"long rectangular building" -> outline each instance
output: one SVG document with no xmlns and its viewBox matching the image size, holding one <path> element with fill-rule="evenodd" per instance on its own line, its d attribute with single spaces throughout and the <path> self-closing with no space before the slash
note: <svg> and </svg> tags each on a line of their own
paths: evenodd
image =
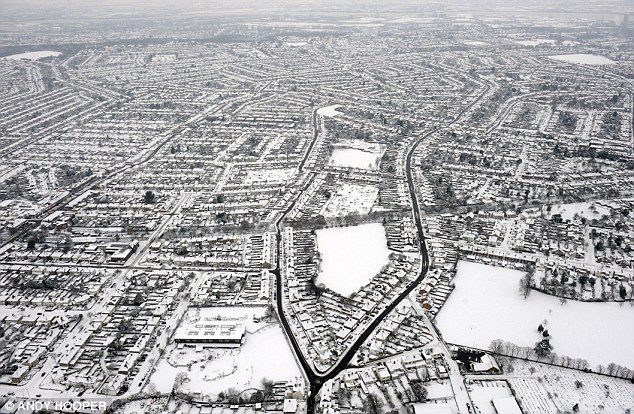
<svg viewBox="0 0 634 414">
<path fill-rule="evenodd" d="M 175 338 L 175 343 L 194 344 L 200 344 L 219 347 L 238 347 L 244 342 L 246 334 L 246 329 L 244 324 L 222 321 L 208 321 L 200 322 L 182 324 L 176 331 Z"/>
</svg>

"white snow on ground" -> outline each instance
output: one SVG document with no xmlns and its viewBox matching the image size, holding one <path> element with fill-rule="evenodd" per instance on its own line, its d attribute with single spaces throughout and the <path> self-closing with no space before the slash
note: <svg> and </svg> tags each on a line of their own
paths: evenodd
<svg viewBox="0 0 634 414">
<path fill-rule="evenodd" d="M 362 185 L 343 183 L 335 192 L 324 206 L 321 214 L 325 217 L 337 217 L 344 216 L 353 212 L 357 212 L 362 215 L 368 214 L 378 196 L 379 190 L 373 186 Z"/>
<path fill-rule="evenodd" d="M 439 381 L 434 381 L 428 384 L 425 384 L 428 394 L 427 398 L 431 400 L 436 399 L 446 399 L 453 398 L 453 392 L 451 386 L 451 382 L 448 380 L 443 380 Z"/>
<path fill-rule="evenodd" d="M 484 381 L 480 382 L 478 381 L 469 386 L 472 390 L 468 392 L 472 402 L 480 410 L 481 414 L 497 414 L 496 411 L 491 402 L 493 398 L 508 397 L 512 396 L 511 390 L 505 381 Z"/>
<path fill-rule="evenodd" d="M 515 359 L 513 363 L 514 371 L 510 375 L 509 382 L 522 406 L 525 413 L 555 414 L 570 411 L 575 403 L 579 403 L 580 413 L 624 413 L 626 409 L 634 410 L 634 385 L 626 380 L 614 378 L 593 374 L 542 364 L 533 363 Z M 575 381 L 581 382 L 581 387 L 577 387 Z"/>
<path fill-rule="evenodd" d="M 369 283 L 372 278 L 380 272 L 381 268 L 389 262 L 389 251 L 387 247 L 387 241 L 383 226 L 379 223 L 372 223 L 356 226 L 317 230 L 317 242 L 322 261 L 317 283 L 322 283 L 328 288 L 342 295 L 347 296 Z"/>
<path fill-rule="evenodd" d="M 602 56 L 590 54 L 567 54 L 565 55 L 556 55 L 548 56 L 548 58 L 555 60 L 571 63 L 591 65 L 606 65 L 615 64 L 616 62 L 608 58 Z"/>
<path fill-rule="evenodd" d="M 628 305 L 620 306 L 616 303 L 589 303 L 570 300 L 562 306 L 558 298 L 533 291 L 525 301 L 519 291 L 519 281 L 523 272 L 469 262 L 460 261 L 454 282 L 456 287 L 437 317 L 437 323 L 447 342 L 487 349 L 493 339 L 501 339 L 523 346 L 533 347 L 540 338 L 536 330 L 537 326 L 545 320 L 547 328 L 552 336 L 551 343 L 556 354 L 586 359 L 592 367 L 614 363 L 634 368 L 634 353 L 629 345 L 634 342 L 634 330 L 622 328 L 634 326 L 634 308 Z"/>
<path fill-rule="evenodd" d="M 3 57 L 7 59 L 17 60 L 24 59 L 35 60 L 46 57 L 53 56 L 58 56 L 62 54 L 61 52 L 53 51 L 38 51 L 34 52 L 29 52 L 7 56 Z"/>
<path fill-rule="evenodd" d="M 323 116 L 334 117 L 338 115 L 341 115 L 341 112 L 340 112 L 335 109 L 342 107 L 342 105 L 331 105 L 329 106 L 320 108 L 317 110 L 317 114 Z"/>
<path fill-rule="evenodd" d="M 249 185 L 249 184 L 265 182 L 280 182 L 288 180 L 292 175 L 295 169 L 291 168 L 280 168 L 276 169 L 268 169 L 248 170 L 246 176 L 243 181 L 243 183 Z"/>
<path fill-rule="evenodd" d="M 544 44 L 554 44 L 555 42 L 554 40 L 550 39 L 532 39 L 530 40 L 519 40 L 514 42 L 516 43 L 525 46 L 536 46 Z"/>
<path fill-rule="evenodd" d="M 391 20 L 390 19 L 390 23 L 399 23 L 403 24 L 418 23 L 430 23 L 434 21 L 434 17 L 411 17 L 403 16 L 405 17 L 401 17 Z"/>
<path fill-rule="evenodd" d="M 377 170 L 377 162 L 380 157 L 380 154 L 360 150 L 352 148 L 335 148 L 329 161 L 332 165 L 339 166 L 373 170 Z"/>
<path fill-rule="evenodd" d="M 355 168 L 375 170 L 378 169 L 379 161 L 386 149 L 381 144 L 352 139 L 340 141 L 336 144 L 330 159 L 329 163 L 336 166 L 350 167 Z"/>
<path fill-rule="evenodd" d="M 572 220 L 575 214 L 579 214 L 580 217 L 584 217 L 588 219 L 599 218 L 605 214 L 610 214 L 610 210 L 594 202 L 584 202 L 582 203 L 574 203 L 559 205 L 553 205 L 550 215 L 556 214 L 560 214 L 563 220 Z"/>
<path fill-rule="evenodd" d="M 246 342 L 239 348 L 209 348 L 197 353 L 195 348 L 187 347 L 180 349 L 173 343 L 169 346 L 149 382 L 154 384 L 159 392 L 171 392 L 178 372 L 185 372 L 189 380 L 183 383 L 179 389 L 190 393 L 199 391 L 202 396 L 207 395 L 213 396 L 231 387 L 241 390 L 253 387 L 262 389 L 261 381 L 264 377 L 276 381 L 287 381 L 302 376 L 281 328 L 277 323 L 253 322 L 253 316 L 262 317 L 266 309 L 261 307 L 247 308 L 237 307 L 233 308 L 201 308 L 199 315 L 200 320 L 216 320 L 217 315 L 226 320 L 236 320 L 245 323 L 247 331 Z M 189 309 L 188 318 L 196 319 L 196 311 Z M 188 363 L 192 364 L 191 371 L 188 371 Z"/>
</svg>

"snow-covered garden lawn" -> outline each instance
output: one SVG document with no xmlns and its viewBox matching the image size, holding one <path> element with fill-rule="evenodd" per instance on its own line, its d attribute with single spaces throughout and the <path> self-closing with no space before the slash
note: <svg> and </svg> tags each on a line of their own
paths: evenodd
<svg viewBox="0 0 634 414">
<path fill-rule="evenodd" d="M 322 259 L 320 273 L 317 279 L 317 283 L 322 283 L 328 288 L 342 295 L 347 296 L 369 283 L 372 278 L 380 272 L 381 268 L 389 262 L 389 253 L 384 228 L 379 222 L 354 226 L 322 229 L 317 231 L 317 244 Z"/>
<path fill-rule="evenodd" d="M 447 342 L 487 349 L 493 339 L 502 339 L 520 346 L 533 347 L 540 337 L 536 330 L 540 323 L 544 324 L 552 336 L 551 341 L 555 353 L 573 358 L 584 358 L 591 367 L 613 363 L 634 368 L 634 354 L 630 346 L 634 341 L 634 329 L 623 329 L 634 326 L 634 308 L 629 305 L 620 305 L 616 303 L 581 302 L 569 300 L 563 306 L 557 298 L 534 291 L 525 300 L 519 292 L 519 281 L 524 272 L 470 262 L 460 261 L 454 282 L 456 287 L 437 317 L 436 321 Z"/>
</svg>

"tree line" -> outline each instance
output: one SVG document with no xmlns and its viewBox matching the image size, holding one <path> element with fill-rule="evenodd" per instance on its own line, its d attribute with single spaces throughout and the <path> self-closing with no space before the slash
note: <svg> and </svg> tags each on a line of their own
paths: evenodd
<svg viewBox="0 0 634 414">
<path fill-rule="evenodd" d="M 498 339 L 492 341 L 488 349 L 489 351 L 497 356 L 505 356 L 527 360 L 579 370 L 590 373 L 596 373 L 604 375 L 626 379 L 634 380 L 634 370 L 628 368 L 615 363 L 611 363 L 606 366 L 600 365 L 593 370 L 585 359 L 579 358 L 574 358 L 564 355 L 558 355 L 552 351 L 552 347 L 548 352 L 543 352 L 543 349 L 538 351 L 539 345 L 541 341 L 534 347 L 522 347 L 510 342 Z M 502 359 L 500 368 L 503 369 L 504 362 Z"/>
</svg>

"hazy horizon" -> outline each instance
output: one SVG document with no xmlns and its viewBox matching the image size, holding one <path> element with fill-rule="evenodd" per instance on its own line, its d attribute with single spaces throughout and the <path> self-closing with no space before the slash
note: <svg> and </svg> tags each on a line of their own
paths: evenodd
<svg viewBox="0 0 634 414">
<path fill-rule="evenodd" d="M 478 1 L 453 0 L 435 1 L 412 1 L 406 0 L 394 1 L 387 5 L 379 0 L 275 0 L 271 1 L 249 0 L 150 0 L 140 1 L 118 0 L 107 0 L 96 2 L 89 0 L 0 0 L 0 19 L 19 21 L 44 20 L 53 18 L 62 20 L 84 18 L 104 19 L 126 17 L 159 17 L 170 18 L 185 17 L 193 15 L 222 17 L 227 15 L 275 17 L 281 15 L 295 14 L 299 15 L 317 13 L 371 14 L 434 11 L 459 12 L 482 14 L 500 12 L 577 13 L 624 14 L 633 13 L 634 0 L 615 0 L 608 2 L 593 1 L 585 2 L 564 0 L 552 2 L 530 3 L 519 1 L 486 0 Z"/>
</svg>

